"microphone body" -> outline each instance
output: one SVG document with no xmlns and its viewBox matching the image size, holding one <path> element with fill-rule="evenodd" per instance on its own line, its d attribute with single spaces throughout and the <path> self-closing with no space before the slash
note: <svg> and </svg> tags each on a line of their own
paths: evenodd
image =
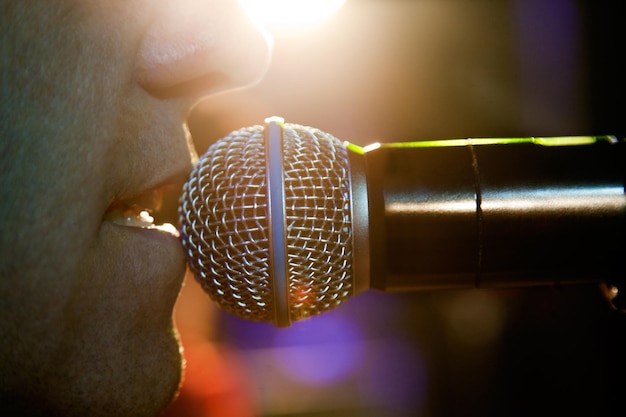
<svg viewBox="0 0 626 417">
<path fill-rule="evenodd" d="M 591 138 L 503 139 L 449 141 L 384 145 L 362 154 L 368 193 L 370 258 L 371 273 L 369 286 L 380 290 L 395 291 L 448 288 L 493 288 L 617 281 L 625 278 L 626 200 L 624 192 L 624 145 L 611 137 Z"/>
<path fill-rule="evenodd" d="M 265 125 L 242 129 L 215 143 L 199 160 L 184 187 L 179 207 L 181 238 L 190 268 L 208 295 L 224 309 L 248 320 L 274 322 L 278 327 L 332 309 L 351 296 L 372 288 L 384 291 L 402 291 L 453 288 L 489 288 L 582 283 L 603 283 L 618 288 L 626 277 L 623 258 L 626 253 L 626 198 L 624 185 L 625 157 L 624 143 L 611 136 L 598 137 L 479 139 L 449 140 L 356 146 L 313 128 L 284 123 L 280 118 L 269 118 Z"/>
</svg>

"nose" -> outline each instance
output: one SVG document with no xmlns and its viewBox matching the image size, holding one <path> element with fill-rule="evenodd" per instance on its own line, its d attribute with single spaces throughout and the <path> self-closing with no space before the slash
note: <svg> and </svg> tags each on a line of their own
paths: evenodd
<svg viewBox="0 0 626 417">
<path fill-rule="evenodd" d="M 136 81 L 152 95 L 163 98 L 174 97 L 198 97 L 255 84 L 265 72 L 269 63 L 270 47 L 269 36 L 258 26 L 253 23 L 236 0 L 192 0 L 188 1 L 170 0 L 159 4 L 159 11 L 149 25 L 139 45 L 135 71 Z"/>
</svg>

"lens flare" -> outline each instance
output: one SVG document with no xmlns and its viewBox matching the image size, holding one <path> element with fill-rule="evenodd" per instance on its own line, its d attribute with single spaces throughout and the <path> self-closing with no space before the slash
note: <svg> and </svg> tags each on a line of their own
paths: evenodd
<svg viewBox="0 0 626 417">
<path fill-rule="evenodd" d="M 289 26 L 296 26 L 315 22 L 323 19 L 339 9 L 345 2 L 345 0 L 240 0 L 240 2 L 249 14 L 263 23 L 272 25 Z"/>
</svg>

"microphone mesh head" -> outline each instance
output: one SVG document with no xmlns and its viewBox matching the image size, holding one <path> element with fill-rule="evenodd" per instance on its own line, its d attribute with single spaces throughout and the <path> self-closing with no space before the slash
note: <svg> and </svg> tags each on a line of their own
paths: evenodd
<svg viewBox="0 0 626 417">
<path fill-rule="evenodd" d="M 236 131 L 212 145 L 196 164 L 183 190 L 179 209 L 182 241 L 190 268 L 205 291 L 224 309 L 242 318 L 255 321 L 275 322 L 273 282 L 269 266 L 270 256 L 266 168 L 263 126 L 254 126 Z M 324 312 L 338 305 L 352 294 L 352 230 L 348 155 L 345 145 L 333 136 L 314 128 L 285 123 L 283 130 L 283 152 L 288 283 L 288 300 L 290 320 L 294 321 Z"/>
</svg>

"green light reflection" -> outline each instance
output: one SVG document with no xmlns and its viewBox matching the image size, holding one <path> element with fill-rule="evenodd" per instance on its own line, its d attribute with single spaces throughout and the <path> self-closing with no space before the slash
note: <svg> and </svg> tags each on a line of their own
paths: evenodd
<svg viewBox="0 0 626 417">
<path fill-rule="evenodd" d="M 382 143 L 375 146 L 369 145 L 365 147 L 361 147 L 350 143 L 345 143 L 349 150 L 360 154 L 364 154 L 370 150 L 377 149 L 378 147 L 395 148 L 416 148 L 439 147 L 451 147 L 489 145 L 526 144 L 533 144 L 543 146 L 569 146 L 588 145 L 605 141 L 611 143 L 615 143 L 618 141 L 616 137 L 611 135 L 603 136 L 571 136 L 549 137 L 532 137 L 510 138 L 475 138 L 455 139 L 424 141 L 403 142 L 389 143 Z"/>
</svg>

